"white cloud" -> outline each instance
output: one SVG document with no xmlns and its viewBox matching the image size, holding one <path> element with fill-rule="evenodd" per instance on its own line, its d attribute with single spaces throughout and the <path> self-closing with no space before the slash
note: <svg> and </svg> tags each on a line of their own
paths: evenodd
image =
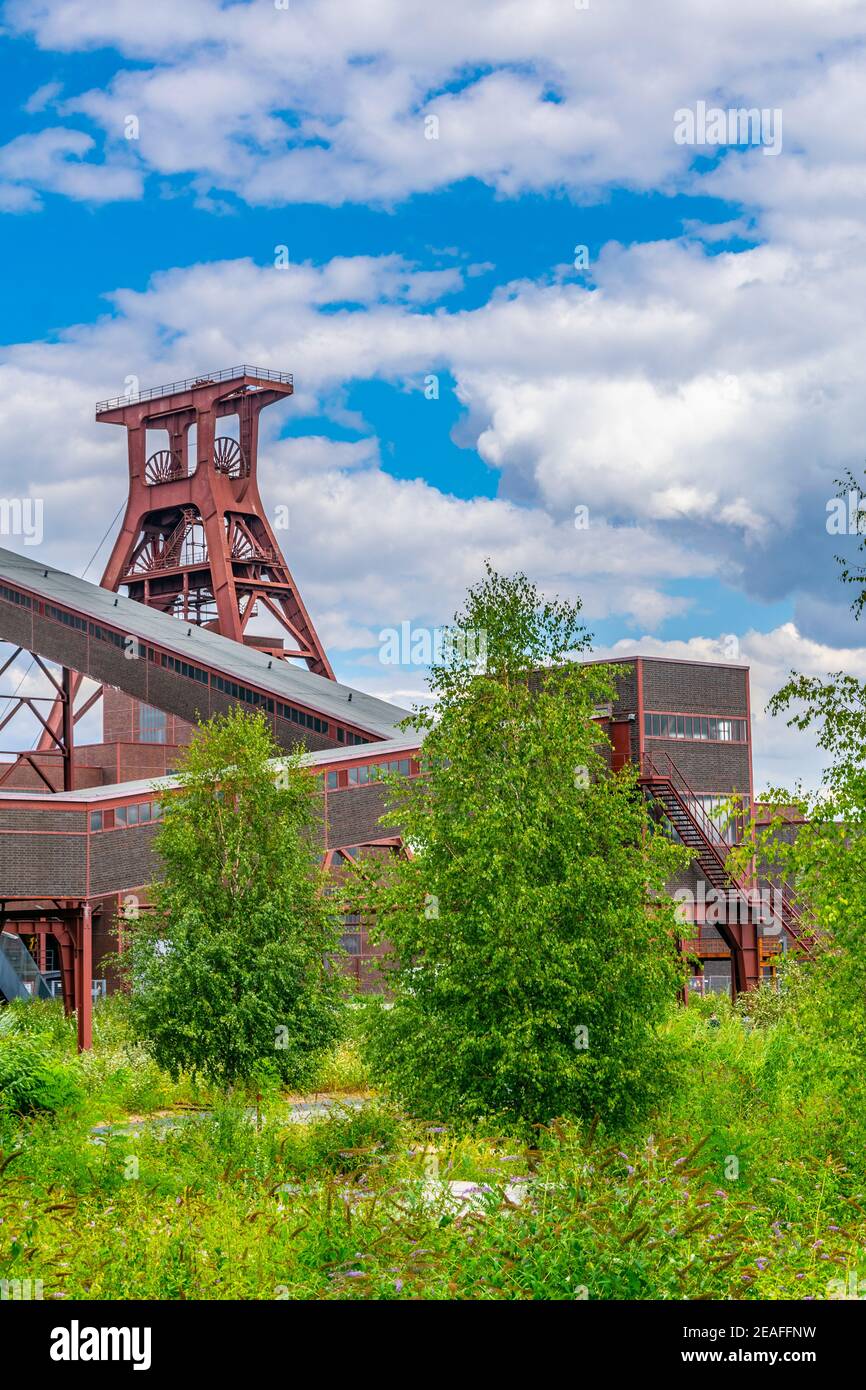
<svg viewBox="0 0 866 1390">
<path fill-rule="evenodd" d="M 140 197 L 142 185 L 141 174 L 134 169 L 115 163 L 97 163 L 86 159 L 96 146 L 93 138 L 84 132 L 60 127 L 52 127 L 36 133 L 20 135 L 0 148 L 0 188 L 5 189 L 4 202 L 8 211 L 30 211 L 39 205 L 39 191 L 51 191 L 77 200 L 99 203 Z"/>
<path fill-rule="evenodd" d="M 810 196 L 859 204 L 864 150 L 862 42 L 866 34 L 864 9 L 845 0 L 787 0 L 783 22 L 774 8 L 739 0 L 699 11 L 687 0 L 662 0 L 650 7 L 617 0 L 579 10 L 567 0 L 478 0 L 469 8 L 460 0 L 368 0 L 362 7 L 345 0 L 293 1 L 283 10 L 272 4 L 224 4 L 217 0 L 155 0 L 143 7 L 134 0 L 11 0 L 8 23 L 50 51 L 111 47 L 138 66 L 120 67 L 108 85 L 69 97 L 64 109 L 101 123 L 110 146 L 121 139 L 124 116 L 134 112 L 142 123 L 138 154 L 158 174 L 189 174 L 201 195 L 230 190 L 261 205 L 299 201 L 388 203 L 468 177 L 480 178 L 508 197 L 526 190 L 564 188 L 579 196 L 595 196 L 616 185 L 671 188 L 684 181 L 695 151 L 673 142 L 673 112 L 700 99 L 785 111 L 785 159 L 726 159 L 717 180 L 744 184 L 749 200 L 762 208 L 793 197 L 797 154 L 833 165 L 832 186 Z M 424 138 L 426 116 L 439 119 L 438 140 Z"/>
</svg>

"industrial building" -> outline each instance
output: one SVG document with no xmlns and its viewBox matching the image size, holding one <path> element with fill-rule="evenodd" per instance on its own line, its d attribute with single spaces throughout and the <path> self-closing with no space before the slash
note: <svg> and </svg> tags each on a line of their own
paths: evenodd
<svg viewBox="0 0 866 1390">
<path fill-rule="evenodd" d="M 99 404 L 96 419 L 126 427 L 130 492 L 124 520 L 101 583 L 96 585 L 7 550 L 0 550 L 0 640 L 14 647 L 1 672 L 26 652 L 50 683 L 46 699 L 12 692 L 0 729 L 22 710 L 37 722 L 40 736 L 30 750 L 10 749 L 0 767 L 0 993 L 7 997 L 59 988 L 68 1009 L 77 1011 L 80 1046 L 89 1047 L 93 990 L 108 987 L 126 923 L 147 906 L 147 887 L 159 873 L 153 845 L 162 802 L 176 784 L 170 771 L 197 721 L 238 705 L 266 713 L 278 744 L 287 751 L 304 744 L 306 762 L 321 783 L 323 862 L 333 871 L 357 854 L 400 852 L 400 827 L 383 825 L 384 791 L 376 776 L 382 767 L 417 776 L 420 742 L 397 728 L 406 711 L 337 682 L 261 502 L 256 478 L 258 417 L 262 408 L 292 395 L 291 376 L 243 366 Z M 656 813 L 696 855 L 688 875 L 677 886 L 684 899 L 683 947 L 694 960 L 694 988 L 750 989 L 772 972 L 779 953 L 801 936 L 796 910 L 786 899 L 770 920 L 752 901 L 754 882 L 730 878 L 724 861 L 736 827 L 726 825 L 719 808 L 734 793 L 753 806 L 749 673 L 747 667 L 635 656 L 621 661 L 616 700 L 598 719 L 609 739 L 612 770 L 632 762 Z M 344 946 L 361 986 L 376 986 L 376 956 L 359 921 L 346 919 Z M 101 698 L 104 740 L 96 744 L 76 744 L 75 724 Z M 265 613 L 277 623 L 280 635 L 257 633 L 254 618 Z M 233 418 L 235 433 L 219 433 L 219 423 Z"/>
</svg>

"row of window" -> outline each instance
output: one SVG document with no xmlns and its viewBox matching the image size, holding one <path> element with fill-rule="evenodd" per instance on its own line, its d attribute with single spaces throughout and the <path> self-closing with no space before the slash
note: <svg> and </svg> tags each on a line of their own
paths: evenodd
<svg viewBox="0 0 866 1390">
<path fill-rule="evenodd" d="M 407 758 L 381 763 L 376 763 L 358 767 L 328 771 L 326 779 L 327 790 L 333 790 L 349 786 L 356 786 L 379 780 L 383 774 L 394 773 L 408 777 L 411 773 L 411 760 Z"/>
<path fill-rule="evenodd" d="M 45 615 L 69 627 L 86 633 L 88 629 L 88 624 L 86 619 L 62 609 L 46 604 L 45 607 Z"/>
<path fill-rule="evenodd" d="M 315 716 L 290 706 L 286 706 L 277 702 L 277 712 L 281 717 L 318 732 L 326 734 L 329 732 L 329 726 L 327 722 Z"/>
<path fill-rule="evenodd" d="M 174 657 L 165 653 L 161 653 L 158 658 L 160 666 L 205 685 L 209 684 L 209 677 L 207 672 L 179 658 Z M 150 655 L 152 660 L 157 659 L 157 655 L 152 649 Z"/>
<path fill-rule="evenodd" d="M 707 741 L 736 742 L 745 742 L 747 738 L 747 721 L 743 719 L 645 713 L 645 734 L 650 737 Z"/>
<path fill-rule="evenodd" d="M 20 593 L 4 585 L 0 585 L 0 597 L 13 604 L 28 608 L 32 606 L 30 597 Z"/>
<path fill-rule="evenodd" d="M 103 810 L 90 811 L 90 831 L 97 831 L 138 826 L 162 820 L 162 807 L 158 801 L 145 801 L 145 802 Z"/>
</svg>

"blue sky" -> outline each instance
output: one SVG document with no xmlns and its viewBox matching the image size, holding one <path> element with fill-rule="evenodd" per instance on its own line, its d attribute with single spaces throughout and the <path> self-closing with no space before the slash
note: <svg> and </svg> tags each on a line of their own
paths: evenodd
<svg viewBox="0 0 866 1390">
<path fill-rule="evenodd" d="M 864 460 L 862 208 L 866 151 L 861 14 L 839 0 L 792 0 L 784 28 L 741 0 L 697 20 L 683 0 L 663 0 L 651 14 L 619 0 L 580 11 L 564 2 L 462 5 L 324 0 L 154 3 L 15 0 L 4 8 L 0 213 L 5 278 L 2 323 L 3 494 L 44 498 L 46 558 L 80 571 L 125 496 L 122 437 L 92 422 L 93 401 L 120 391 L 131 372 L 144 386 L 245 360 L 295 372 L 296 397 L 272 412 L 262 444 L 262 489 L 267 505 L 289 504 L 293 519 L 284 549 L 340 675 L 405 704 L 424 692 L 424 671 L 381 667 L 379 633 L 385 626 L 445 624 L 489 554 L 501 569 L 523 568 L 547 590 L 581 596 L 600 651 L 646 651 L 713 659 L 733 649 L 753 667 L 758 775 L 777 781 L 816 773 L 815 756 L 760 711 L 788 670 L 866 669 L 861 633 L 848 616 L 832 556 L 849 543 L 826 533 L 834 477 Z M 782 113 L 785 141 L 774 156 L 753 145 L 685 148 L 674 141 L 675 112 L 701 101 Z M 438 401 L 423 394 L 430 373 L 439 379 Z M 289 269 L 274 267 L 278 246 L 289 247 Z M 575 247 L 587 247 L 589 267 L 574 268 Z M 574 527 L 576 507 L 588 508 L 588 530 Z"/>
</svg>

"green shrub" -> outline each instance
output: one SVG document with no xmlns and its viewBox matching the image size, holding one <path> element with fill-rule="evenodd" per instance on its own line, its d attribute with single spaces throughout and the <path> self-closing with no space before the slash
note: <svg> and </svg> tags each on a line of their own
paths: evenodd
<svg viewBox="0 0 866 1390">
<path fill-rule="evenodd" d="M 51 1053 L 51 1040 L 41 1035 L 14 1034 L 0 1039 L 0 1106 L 19 1113 L 43 1110 L 54 1112 L 79 1100 L 81 1092 L 74 1066 Z"/>
</svg>

